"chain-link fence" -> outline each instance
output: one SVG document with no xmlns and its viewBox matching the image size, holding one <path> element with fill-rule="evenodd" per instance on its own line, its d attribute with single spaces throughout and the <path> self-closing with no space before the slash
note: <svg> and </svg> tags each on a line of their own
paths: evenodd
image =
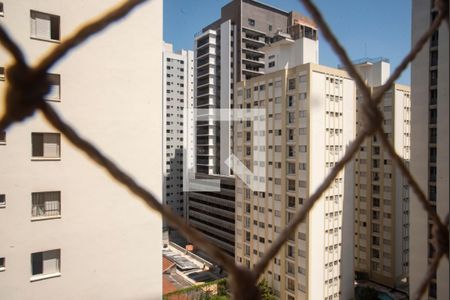
<svg viewBox="0 0 450 300">
<path fill-rule="evenodd" d="M 413 299 L 420 299 L 425 292 L 438 267 L 440 260 L 446 255 L 448 260 L 449 216 L 441 220 L 400 156 L 396 153 L 386 136 L 382 126 L 383 116 L 378 107 L 384 95 L 426 43 L 443 22 L 449 23 L 448 0 L 436 0 L 436 6 L 439 12 L 431 25 L 381 88 L 372 94 L 351 62 L 345 50 L 333 33 L 318 9 L 312 0 L 300 0 L 318 25 L 324 37 L 330 44 L 351 77 L 355 80 L 357 87 L 364 98 L 362 108 L 365 120 L 365 125 L 357 137 L 349 146 L 346 152 L 317 189 L 310 196 L 288 225 L 284 229 L 266 253 L 251 271 L 235 264 L 233 259 L 224 253 L 198 231 L 185 225 L 184 220 L 173 214 L 169 208 L 162 205 L 154 195 L 136 182 L 132 177 L 106 157 L 101 150 L 95 147 L 85 139 L 74 129 L 70 127 L 44 99 L 50 88 L 47 73 L 53 65 L 79 45 L 114 22 L 123 18 L 132 10 L 147 0 L 129 0 L 100 17 L 85 24 L 76 32 L 69 36 L 33 67 L 26 63 L 23 52 L 1 25 L 0 28 L 0 42 L 13 58 L 13 62 L 6 70 L 7 87 L 5 97 L 5 113 L 0 120 L 0 132 L 17 122 L 23 121 L 39 109 L 51 125 L 60 132 L 76 147 L 101 166 L 116 180 L 142 199 L 148 206 L 157 211 L 174 227 L 197 246 L 207 253 L 227 270 L 234 299 L 260 299 L 260 293 L 256 283 L 272 259 L 280 250 L 291 234 L 305 218 L 308 212 L 314 204 L 328 188 L 336 176 L 355 155 L 366 138 L 377 135 L 388 153 L 393 159 L 396 165 L 408 181 L 411 188 L 426 211 L 433 225 L 433 244 L 436 250 L 421 284 L 414 294 L 409 296 Z"/>
</svg>

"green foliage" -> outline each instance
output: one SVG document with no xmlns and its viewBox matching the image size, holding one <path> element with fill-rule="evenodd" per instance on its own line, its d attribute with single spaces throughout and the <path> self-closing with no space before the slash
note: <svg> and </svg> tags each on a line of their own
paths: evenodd
<svg viewBox="0 0 450 300">
<path fill-rule="evenodd" d="M 260 289 L 261 293 L 261 298 L 264 300 L 275 300 L 277 299 L 274 295 L 272 290 L 268 285 L 267 281 L 264 279 L 258 283 L 258 288 Z"/>
<path fill-rule="evenodd" d="M 221 279 L 205 283 L 200 285 L 196 285 L 178 290 L 167 294 L 162 296 L 164 300 L 170 299 L 172 296 L 185 294 L 187 295 L 192 293 L 193 294 L 198 293 L 198 296 L 194 299 L 205 300 L 228 300 L 229 298 L 227 295 L 227 291 L 226 287 L 227 283 L 226 277 Z M 211 291 L 203 291 L 203 289 L 207 287 L 217 285 L 217 295 L 212 295 Z"/>
</svg>

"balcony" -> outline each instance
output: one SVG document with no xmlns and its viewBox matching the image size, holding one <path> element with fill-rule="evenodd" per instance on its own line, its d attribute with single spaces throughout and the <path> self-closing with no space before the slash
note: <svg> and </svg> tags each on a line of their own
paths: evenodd
<svg viewBox="0 0 450 300">
<path fill-rule="evenodd" d="M 264 75 L 264 72 L 259 70 L 259 68 L 258 67 L 254 67 L 249 65 L 244 65 L 242 71 L 244 75 L 255 76 Z"/>
<path fill-rule="evenodd" d="M 212 120 L 204 120 L 200 121 L 197 121 L 196 125 L 198 126 L 196 127 L 207 126 L 212 126 L 214 125 L 214 121 Z"/>
<path fill-rule="evenodd" d="M 265 37 L 263 36 L 257 36 L 252 34 L 244 33 L 242 40 L 245 43 L 247 43 L 256 47 L 261 47 L 265 46 Z"/>
<path fill-rule="evenodd" d="M 210 164 L 209 158 L 207 157 L 197 157 L 197 159 L 196 163 L 199 165 L 209 166 Z"/>
<path fill-rule="evenodd" d="M 215 82 L 214 78 L 204 77 L 205 78 L 198 79 L 197 82 L 197 88 L 203 87 L 207 85 L 214 85 L 215 83 Z"/>
<path fill-rule="evenodd" d="M 216 55 L 215 48 L 211 47 L 205 47 L 197 51 L 196 56 L 197 59 L 199 59 L 204 56 L 209 54 L 210 55 Z"/>
<path fill-rule="evenodd" d="M 244 43 L 242 50 L 243 53 L 246 54 L 254 55 L 260 57 L 264 57 L 265 53 L 257 49 L 259 48 L 255 47 L 250 46 L 252 45 L 245 44 Z"/>
<path fill-rule="evenodd" d="M 214 149 L 207 146 L 198 146 L 197 149 L 197 156 L 214 156 Z"/>
<path fill-rule="evenodd" d="M 243 33 L 252 35 L 253 36 L 264 37 L 267 35 L 264 32 L 257 30 L 256 29 L 243 26 L 242 27 L 242 31 Z"/>
<path fill-rule="evenodd" d="M 197 145 L 211 145 L 215 144 L 213 142 L 213 138 L 208 138 L 208 136 L 197 136 Z"/>
<path fill-rule="evenodd" d="M 200 98 L 197 98 L 196 107 L 199 108 L 213 108 L 215 104 L 214 101 L 214 99 L 212 97 L 204 96 Z"/>
<path fill-rule="evenodd" d="M 209 57 L 205 58 L 199 59 L 197 61 L 197 69 L 200 69 L 205 67 L 206 66 L 210 65 L 214 65 L 216 62 L 215 58 L 207 56 Z"/>
<path fill-rule="evenodd" d="M 209 86 L 203 86 L 197 89 L 197 98 L 198 98 L 211 95 L 215 95 L 215 90 L 212 88 L 207 87 Z"/>
<path fill-rule="evenodd" d="M 207 76 L 214 75 L 215 75 L 215 69 L 213 68 L 204 68 L 202 69 L 197 71 L 197 78 L 199 79 Z"/>
<path fill-rule="evenodd" d="M 265 63 L 264 60 L 253 57 L 249 55 L 246 55 L 246 56 L 242 58 L 243 63 L 251 66 L 264 67 Z"/>
</svg>

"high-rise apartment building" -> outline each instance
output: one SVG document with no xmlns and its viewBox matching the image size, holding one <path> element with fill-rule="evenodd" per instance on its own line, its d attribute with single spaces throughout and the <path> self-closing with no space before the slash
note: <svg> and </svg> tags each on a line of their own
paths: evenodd
<svg viewBox="0 0 450 300">
<path fill-rule="evenodd" d="M 164 44 L 162 73 L 163 79 L 163 132 L 164 136 L 163 141 L 163 155 L 165 164 L 163 168 L 164 182 L 164 188 L 163 195 L 164 203 L 172 208 L 174 212 L 183 217 L 184 213 L 183 173 L 193 172 L 194 166 L 194 59 L 192 51 L 182 50 L 174 53 L 172 44 Z"/>
<path fill-rule="evenodd" d="M 367 279 L 392 288 L 405 288 L 408 271 L 408 224 L 409 194 L 408 183 L 385 150 L 379 138 L 375 135 L 365 140 L 355 158 L 355 270 L 358 278 Z M 395 83 L 385 95 L 380 105 L 384 117 L 383 126 L 389 140 L 399 155 L 409 164 L 410 154 L 410 87 Z M 390 74 L 390 65 L 387 59 L 380 58 L 376 59 L 363 59 L 354 63 L 358 71 L 372 92 L 376 92 L 388 78 Z M 359 105 L 364 105 L 362 95 L 357 93 L 356 121 L 357 133 L 365 126 L 364 121 L 365 117 Z"/>
<path fill-rule="evenodd" d="M 449 35 L 448 24 L 444 21 L 438 30 L 434 32 L 431 38 L 413 61 L 412 66 L 411 87 L 411 170 L 419 184 L 430 200 L 440 218 L 445 219 L 449 212 L 449 50 Z M 423 278 L 435 251 L 431 243 L 432 235 L 432 224 L 415 194 L 411 192 L 410 211 L 410 285 L 410 294 L 417 290 Z M 412 5 L 412 45 L 414 45 L 430 25 L 438 13 L 433 1 L 427 1 L 413 0 Z M 436 273 L 428 287 L 426 299 L 449 299 L 449 261 L 445 257 L 441 261 Z"/>
<path fill-rule="evenodd" d="M 273 41 L 279 33 L 291 33 L 293 40 L 303 35 L 313 40 L 317 40 L 317 32 L 309 19 L 295 12 L 287 12 L 254 0 L 233 0 L 222 8 L 220 19 L 207 26 L 195 36 L 196 78 L 196 108 L 201 109 L 233 109 L 234 87 L 237 82 L 264 74 L 265 68 L 265 53 L 260 49 Z M 198 173 L 229 175 L 233 173 L 225 162 L 232 152 L 233 146 L 233 130 L 230 122 L 220 122 L 212 120 L 197 122 L 197 151 L 196 169 Z"/>
<path fill-rule="evenodd" d="M 233 171 L 226 162 L 233 152 L 233 124 L 230 109 L 237 108 L 234 103 L 236 82 L 262 75 L 266 69 L 273 66 L 273 58 L 269 66 L 266 62 L 267 55 L 263 47 L 281 39 L 287 41 L 286 36 L 289 32 L 289 43 L 300 38 L 306 41 L 297 50 L 303 50 L 311 56 L 318 58 L 317 39 L 317 30 L 311 21 L 305 17 L 295 12 L 287 12 L 260 2 L 251 0 L 233 0 L 222 8 L 220 18 L 206 27 L 195 36 L 195 93 L 197 116 L 201 118 L 196 120 L 196 177 L 205 180 L 225 180 L 224 176 L 230 176 L 234 182 Z M 208 205 L 227 210 L 231 208 L 229 198 L 235 199 L 225 191 L 219 191 L 215 196 L 226 195 L 223 199 L 215 197 L 208 197 L 211 193 L 198 191 L 194 193 L 189 193 L 188 210 L 191 211 L 191 203 L 198 201 L 200 197 L 207 199 Z M 222 241 L 218 246 L 230 243 L 231 236 L 224 234 L 219 236 Z M 228 110 L 220 112 L 221 116 L 228 114 L 225 120 L 217 120 L 214 116 L 219 108 Z M 203 232 L 214 241 L 218 236 Z M 195 222 L 190 222 L 200 230 L 205 229 L 196 226 Z M 226 247 L 227 253 L 233 253 Z M 225 184 L 229 187 L 229 179 Z M 314 52 L 309 51 L 310 47 Z M 188 220 L 192 217 L 188 215 Z"/>
<path fill-rule="evenodd" d="M 11 126 L 0 138 L 0 298 L 5 299 L 150 299 L 162 297 L 161 267 L 162 223 L 160 215 L 152 211 L 137 198 L 71 144 L 57 131 L 46 122 L 40 112 L 24 121 Z M 158 197 L 162 197 L 162 109 L 161 105 L 162 1 L 158 0 L 142 5 L 121 22 L 111 26 L 81 45 L 50 70 L 51 91 L 45 98 L 52 107 L 79 132 Z M 0 23 L 21 46 L 29 62 L 33 64 L 86 21 L 91 20 L 111 9 L 118 1 L 5 0 L 0 2 Z M 3 48 L 0 52 L 0 95 L 4 95 L 9 76 L 2 76 L 13 61 Z"/>
<path fill-rule="evenodd" d="M 260 114 L 261 108 L 265 113 L 257 119 L 265 121 L 263 127 L 255 127 L 254 116 L 250 120 L 234 123 L 235 155 L 252 174 L 244 177 L 236 169 L 236 262 L 250 268 L 262 257 L 282 230 L 313 191 L 318 187 L 334 165 L 342 156 L 347 146 L 355 135 L 355 84 L 345 71 L 310 63 L 307 55 L 299 61 L 300 65 L 286 67 L 276 63 L 291 55 L 288 51 L 281 55 L 283 48 L 276 44 L 291 43 L 292 54 L 299 48 L 291 41 L 282 39 L 271 46 L 273 50 L 266 60 L 266 64 L 274 60 L 273 72 L 237 83 L 235 106 Z M 297 229 L 266 269 L 264 275 L 276 295 L 281 299 L 349 299 L 353 297 L 353 164 L 348 164 L 310 211 L 306 219 Z M 259 182 L 259 191 L 254 190 L 252 182 Z"/>
</svg>

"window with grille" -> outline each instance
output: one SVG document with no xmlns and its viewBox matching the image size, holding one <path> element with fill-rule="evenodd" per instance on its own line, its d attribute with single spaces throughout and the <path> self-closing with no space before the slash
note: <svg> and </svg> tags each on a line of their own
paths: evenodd
<svg viewBox="0 0 450 300">
<path fill-rule="evenodd" d="M 58 191 L 53 191 L 51 192 L 40 192 L 32 193 L 32 217 L 35 218 L 48 217 L 61 216 L 61 193 Z"/>
<path fill-rule="evenodd" d="M 60 133 L 32 133 L 32 158 L 60 158 Z"/>
</svg>

